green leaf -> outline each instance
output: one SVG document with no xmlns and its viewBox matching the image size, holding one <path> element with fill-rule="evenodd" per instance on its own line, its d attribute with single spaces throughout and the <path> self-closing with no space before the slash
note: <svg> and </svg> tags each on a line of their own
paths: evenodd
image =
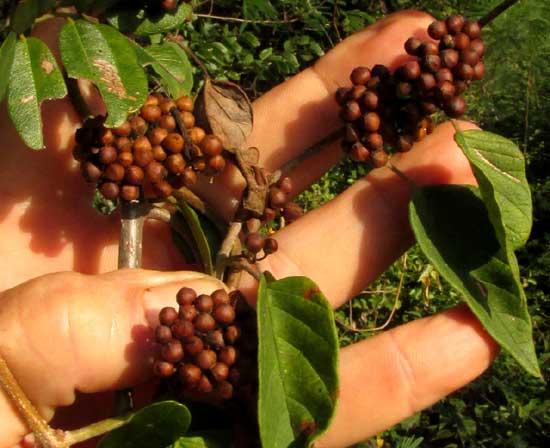
<svg viewBox="0 0 550 448">
<path fill-rule="evenodd" d="M 150 65 L 155 72 L 160 76 L 161 82 L 167 91 L 173 98 L 177 98 L 183 95 L 190 95 L 193 84 L 192 67 L 186 54 L 178 45 L 172 42 L 168 42 L 158 45 L 152 45 L 146 48 L 140 46 L 135 43 L 135 48 L 138 61 L 143 67 Z"/>
<path fill-rule="evenodd" d="M 192 12 L 192 7 L 187 3 L 181 2 L 176 11 L 164 13 L 151 17 L 142 9 L 124 10 L 109 16 L 107 19 L 110 24 L 125 34 L 133 34 L 137 36 L 146 36 L 159 33 L 165 33 L 178 28 L 187 20 L 191 18 Z"/>
<path fill-rule="evenodd" d="M 181 438 L 169 448 L 225 448 L 228 446 L 228 442 L 230 435 L 225 431 L 217 431 L 214 430 L 210 431 L 203 431 L 199 433 L 189 434 L 189 436 Z"/>
<path fill-rule="evenodd" d="M 144 102 L 147 95 L 148 87 L 147 81 L 144 71 L 137 62 L 137 58 L 128 39 L 110 26 L 90 23 L 82 20 L 75 21 L 71 20 L 62 28 L 59 39 L 60 48 L 62 59 L 69 76 L 75 78 L 85 78 L 91 80 L 98 88 L 107 106 L 108 116 L 105 125 L 109 127 L 115 127 L 121 124 L 129 114 L 139 109 Z"/>
<path fill-rule="evenodd" d="M 215 274 L 213 258 L 217 253 L 221 244 L 221 237 L 212 223 L 209 222 L 208 219 L 199 214 L 185 202 L 179 200 L 178 204 L 177 213 L 182 217 L 189 229 L 192 239 L 196 246 L 201 263 L 206 273 L 211 275 Z"/>
<path fill-rule="evenodd" d="M 275 282 L 270 274 L 265 274 L 260 281 L 257 304 L 259 341 L 259 420 L 261 441 L 264 448 L 293 446 L 298 447 L 307 447 L 326 430 L 333 416 L 337 400 L 338 388 L 338 340 L 332 311 L 329 304 L 314 282 L 304 277 L 291 277 Z"/>
<path fill-rule="evenodd" d="M 182 404 L 172 401 L 163 401 L 148 406 L 129 416 L 126 424 L 118 429 L 112 431 L 102 439 L 97 448 L 164 448 L 176 441 L 186 433 L 189 427 L 191 420 L 191 415 L 188 409 Z"/>
<path fill-rule="evenodd" d="M 67 93 L 65 82 L 54 57 L 47 46 L 40 39 L 32 38 L 23 38 L 16 43 L 7 91 L 7 105 L 10 118 L 26 145 L 34 149 L 42 149 L 44 145 L 42 133 L 42 124 L 40 106 L 43 100 L 64 97 Z"/>
<path fill-rule="evenodd" d="M 492 337 L 505 349 L 530 373 L 537 376 L 541 376 L 533 344 L 531 321 L 528 313 L 525 296 L 515 269 L 517 262 L 513 253 L 500 245 L 494 228 L 489 218 L 487 209 L 480 197 L 479 190 L 472 187 L 450 186 L 426 187 L 415 189 L 410 209 L 411 223 L 419 245 L 430 261 L 447 281 L 463 295 L 468 305 Z"/>
<path fill-rule="evenodd" d="M 499 233 L 516 249 L 522 246 L 527 242 L 532 226 L 532 207 L 531 194 L 525 172 L 525 161 L 522 153 L 516 144 L 501 136 L 484 131 L 476 130 L 461 131 L 457 130 L 455 139 L 469 160 L 479 185 L 483 199 L 488 208 L 491 221 Z"/>
<path fill-rule="evenodd" d="M 11 69 L 17 40 L 15 33 L 10 32 L 0 48 L 0 59 L 1 63 L 0 66 L 0 103 L 3 99 L 9 82 Z"/>
<path fill-rule="evenodd" d="M 22 0 L 17 6 L 12 19 L 12 29 L 18 34 L 27 31 L 33 24 L 36 18 L 40 17 L 55 5 L 56 0 Z"/>
</svg>

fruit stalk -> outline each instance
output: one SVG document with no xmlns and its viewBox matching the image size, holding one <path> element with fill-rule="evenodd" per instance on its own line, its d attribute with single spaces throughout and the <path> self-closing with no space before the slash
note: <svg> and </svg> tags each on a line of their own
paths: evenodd
<svg viewBox="0 0 550 448">
<path fill-rule="evenodd" d="M 513 5 L 519 1 L 517 0 L 505 0 L 479 20 L 479 26 L 483 27 L 490 23 L 497 17 L 504 12 Z"/>
<path fill-rule="evenodd" d="M 121 201 L 120 214 L 121 212 L 121 227 L 119 243 L 118 264 L 118 269 L 129 268 L 140 268 L 142 259 L 142 251 L 143 229 L 144 221 L 148 211 L 148 207 L 138 201 L 132 202 Z"/>
</svg>

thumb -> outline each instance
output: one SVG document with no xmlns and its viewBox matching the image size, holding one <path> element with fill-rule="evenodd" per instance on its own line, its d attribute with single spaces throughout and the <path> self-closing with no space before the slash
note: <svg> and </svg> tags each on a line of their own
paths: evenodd
<svg viewBox="0 0 550 448">
<path fill-rule="evenodd" d="M 204 274 L 193 272 L 180 272 L 172 273 L 137 270 L 123 270 L 101 275 L 91 276 L 69 272 L 52 274 L 32 280 L 0 294 L 0 352 L 28 397 L 42 415 L 49 420 L 57 407 L 74 403 L 76 391 L 91 393 L 128 387 L 145 381 L 151 376 L 154 351 L 154 328 L 158 322 L 158 313 L 162 307 L 174 305 L 176 292 L 183 286 L 191 287 L 199 293 L 209 293 L 224 286 L 221 282 Z M 0 390 L 0 447 L 14 445 L 28 431 L 5 395 Z"/>
</svg>

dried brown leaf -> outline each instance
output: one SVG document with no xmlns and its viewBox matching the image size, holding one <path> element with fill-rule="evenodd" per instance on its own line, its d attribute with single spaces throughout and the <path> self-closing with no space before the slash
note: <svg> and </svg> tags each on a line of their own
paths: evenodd
<svg viewBox="0 0 550 448">
<path fill-rule="evenodd" d="M 252 130 L 253 120 L 253 115 L 251 103 L 246 94 L 237 84 L 227 81 L 218 81 L 207 78 L 202 92 L 197 102 L 196 109 L 197 118 L 201 125 L 216 135 L 222 140 L 225 149 L 229 149 L 242 147 L 246 141 Z"/>
</svg>

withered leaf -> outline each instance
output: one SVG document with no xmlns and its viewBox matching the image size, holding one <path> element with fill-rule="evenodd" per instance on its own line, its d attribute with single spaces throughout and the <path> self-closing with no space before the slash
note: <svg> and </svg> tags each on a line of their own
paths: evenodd
<svg viewBox="0 0 550 448">
<path fill-rule="evenodd" d="M 225 149 L 241 148 L 252 131 L 253 115 L 251 103 L 246 94 L 237 84 L 227 81 L 218 81 L 207 78 L 202 92 L 197 101 L 196 110 L 197 119 L 201 125 L 216 135 L 222 140 Z"/>
</svg>

